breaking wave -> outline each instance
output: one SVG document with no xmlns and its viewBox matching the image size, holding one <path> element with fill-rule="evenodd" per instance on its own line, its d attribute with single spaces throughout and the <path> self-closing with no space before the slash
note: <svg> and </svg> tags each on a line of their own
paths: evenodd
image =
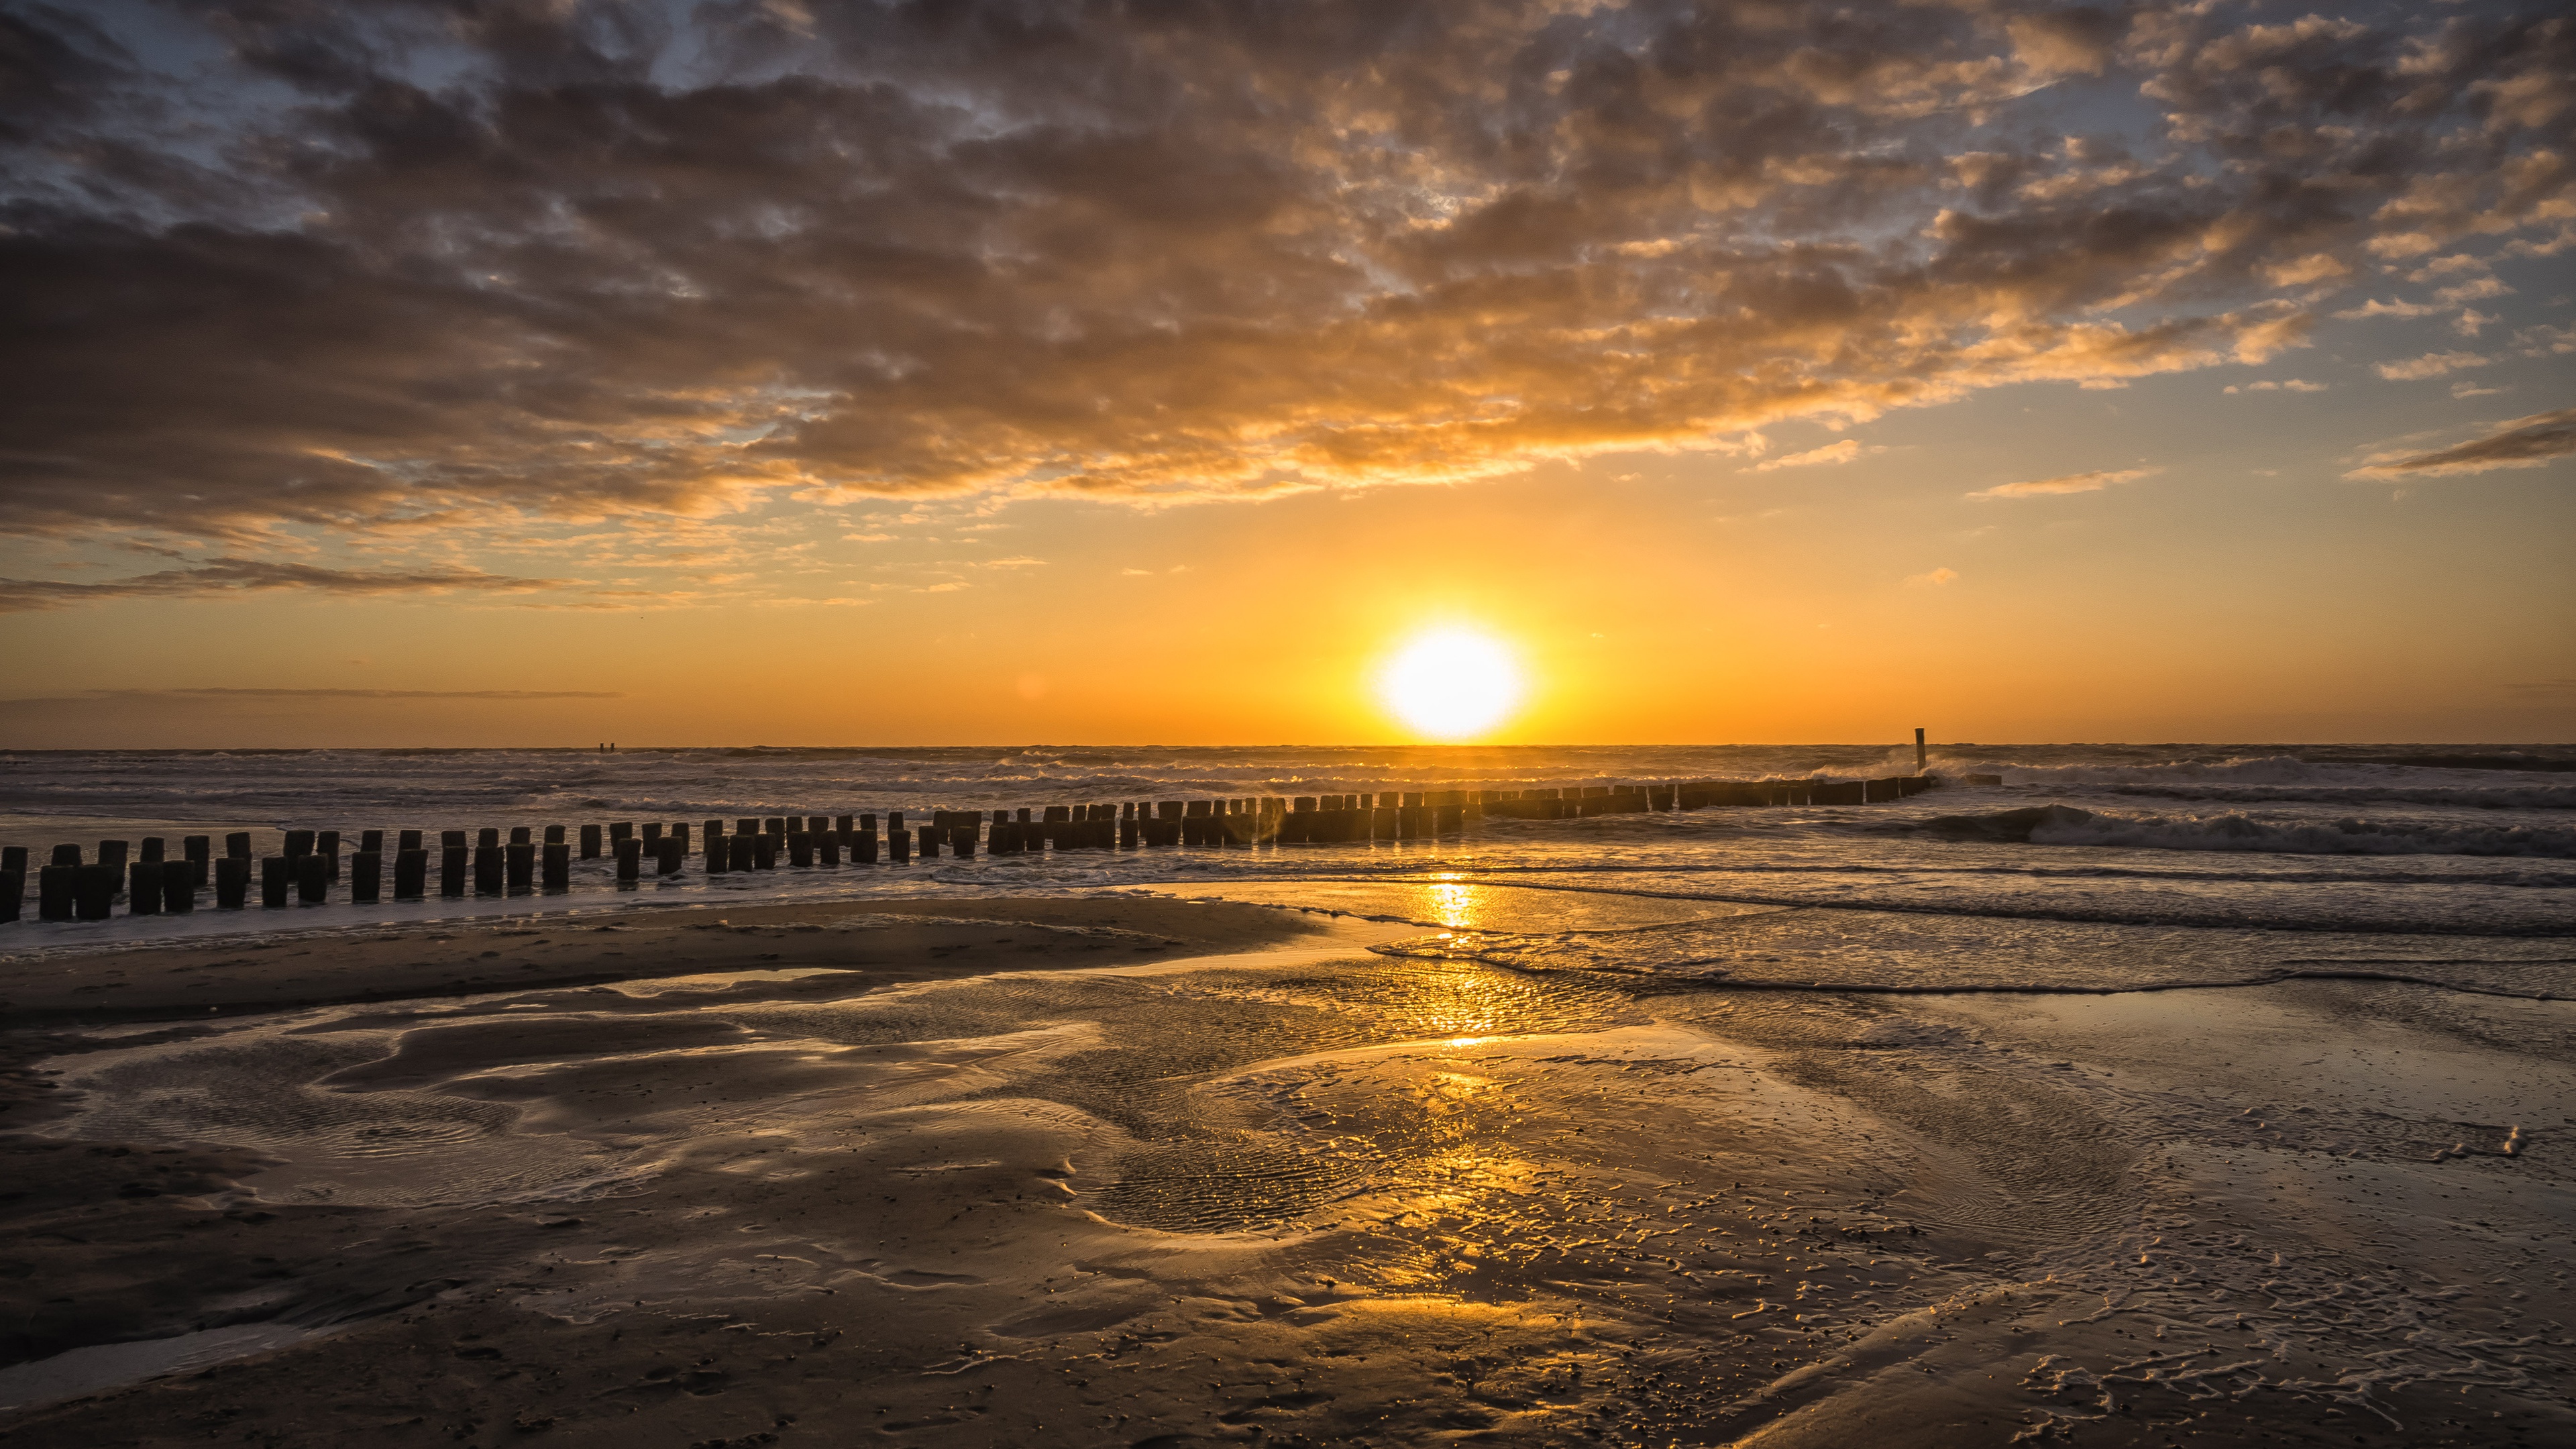
<svg viewBox="0 0 2576 1449">
<path fill-rule="evenodd" d="M 2319 855 L 2447 855 L 2576 858 L 2576 829 L 2545 826 L 2374 819 L 2356 816 L 2290 821 L 2265 820 L 2239 811 L 2210 814 L 2164 815 L 2097 812 L 2064 805 L 2047 805 L 1980 814 L 1936 817 L 1911 828 L 1951 839 L 2080 846 Z"/>
</svg>

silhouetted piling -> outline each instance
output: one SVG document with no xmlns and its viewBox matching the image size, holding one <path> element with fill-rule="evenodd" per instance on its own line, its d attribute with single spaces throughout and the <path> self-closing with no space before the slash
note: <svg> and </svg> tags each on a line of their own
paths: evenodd
<svg viewBox="0 0 2576 1449">
<path fill-rule="evenodd" d="M 894 816 L 890 818 L 886 842 L 889 863 L 897 865 L 909 864 L 911 857 L 911 838 L 899 825 L 899 816 Z"/>
<path fill-rule="evenodd" d="M 653 843 L 657 865 L 657 874 L 665 877 L 677 874 L 682 870 L 685 854 L 684 843 L 676 837 L 666 836 Z"/>
<path fill-rule="evenodd" d="M 349 872 L 351 900 L 353 904 L 378 904 L 381 898 L 383 856 L 381 850 L 381 832 L 374 832 L 379 835 L 378 849 L 361 849 L 351 857 Z"/>
<path fill-rule="evenodd" d="M 50 864 L 63 867 L 76 867 L 84 863 L 81 847 L 76 844 L 59 844 L 52 848 Z"/>
<path fill-rule="evenodd" d="M 78 867 L 50 863 L 39 870 L 39 919 L 46 921 L 67 921 L 75 918 L 75 880 Z"/>
<path fill-rule="evenodd" d="M 282 854 L 262 858 L 260 862 L 260 881 L 263 908 L 282 908 L 288 905 L 293 883 L 290 858 Z"/>
<path fill-rule="evenodd" d="M 602 827 L 596 824 L 583 824 L 580 828 L 580 850 L 582 859 L 594 859 L 600 856 L 602 848 Z"/>
<path fill-rule="evenodd" d="M 758 868 L 755 836 L 747 834 L 735 834 L 727 838 L 730 869 L 734 871 L 750 871 Z"/>
<path fill-rule="evenodd" d="M 140 842 L 137 858 L 139 863 L 160 864 L 165 858 L 165 842 L 161 836 L 144 837 Z"/>
<path fill-rule="evenodd" d="M 394 879 L 394 896 L 397 902 L 425 900 L 428 869 L 428 853 L 415 845 L 398 851 L 395 858 Z M 403 832 L 406 837 L 417 839 L 417 832 Z"/>
<path fill-rule="evenodd" d="M 790 864 L 794 868 L 811 868 L 814 863 L 813 836 L 808 832 L 800 829 L 786 835 Z"/>
<path fill-rule="evenodd" d="M 479 896 L 498 896 L 505 890 L 506 868 L 502 847 L 496 840 L 478 843 L 473 850 L 472 865 L 474 891 Z M 498 833 L 486 830 L 483 834 L 488 836 Z"/>
<path fill-rule="evenodd" d="M 514 842 L 506 847 L 505 862 L 506 892 L 512 895 L 522 895 L 534 890 L 537 846 L 531 842 Z"/>
<path fill-rule="evenodd" d="M 416 829 L 407 829 L 399 831 L 397 853 L 423 850 L 424 846 L 424 832 Z"/>
<path fill-rule="evenodd" d="M 468 849 L 461 844 L 442 845 L 440 853 L 440 895 L 446 899 L 460 899 L 467 894 L 469 874 L 468 867 Z M 461 839 L 462 832 L 446 832 Z"/>
<path fill-rule="evenodd" d="M 22 854 L 17 868 L 0 868 L 0 922 L 15 922 L 22 919 L 26 876 Z"/>
<path fill-rule="evenodd" d="M 196 908 L 196 867 L 185 861 L 162 861 L 162 909 L 170 913 L 192 913 Z"/>
<path fill-rule="evenodd" d="M 325 862 L 326 880 L 335 883 L 340 879 L 341 868 L 339 854 L 341 839 L 340 832 L 333 830 L 317 831 L 315 851 Z"/>
<path fill-rule="evenodd" d="M 751 837 L 753 847 L 755 867 L 760 870 L 772 870 L 777 868 L 783 836 L 765 831 Z"/>
<path fill-rule="evenodd" d="M 245 908 L 251 877 L 251 861 L 245 857 L 228 855 L 215 862 L 214 875 L 218 909 L 237 910 Z"/>
<path fill-rule="evenodd" d="M 620 886 L 628 886 L 640 881 L 641 842 L 631 835 L 612 837 L 616 866 L 616 878 Z"/>
<path fill-rule="evenodd" d="M 362 831 L 358 849 L 363 852 L 373 852 L 379 854 L 380 860 L 384 850 L 384 841 L 385 833 L 381 828 Z"/>
<path fill-rule="evenodd" d="M 283 854 L 290 859 L 298 859 L 311 853 L 314 847 L 316 832 L 311 830 L 289 830 L 284 833 Z"/>
<path fill-rule="evenodd" d="M 134 861 L 129 869 L 128 898 L 130 915 L 156 915 L 161 913 L 162 903 L 161 875 L 163 863 L 156 861 Z"/>
<path fill-rule="evenodd" d="M 317 852 L 299 858 L 296 863 L 295 876 L 299 901 L 307 906 L 326 903 L 330 881 L 325 859 Z"/>
<path fill-rule="evenodd" d="M 225 837 L 226 857 L 249 861 L 253 857 L 250 832 L 232 832 Z"/>
<path fill-rule="evenodd" d="M 858 829 L 853 835 L 853 861 L 864 866 L 878 864 L 880 837 L 874 828 Z"/>
</svg>

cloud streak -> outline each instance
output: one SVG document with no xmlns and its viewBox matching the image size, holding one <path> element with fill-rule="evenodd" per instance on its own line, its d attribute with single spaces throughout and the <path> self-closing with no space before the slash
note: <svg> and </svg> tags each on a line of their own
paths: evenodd
<svg viewBox="0 0 2576 1449">
<path fill-rule="evenodd" d="M 294 590 L 343 595 L 472 592 L 512 594 L 559 588 L 562 581 L 501 576 L 474 570 L 365 571 L 225 557 L 204 561 L 190 567 L 98 582 L 16 579 L 0 579 L 0 613 L 59 609 L 87 603 L 141 598 L 212 597 L 281 590 Z"/>
<path fill-rule="evenodd" d="M 1962 495 L 1968 499 L 1982 501 L 2091 492 L 2134 481 L 2161 472 L 2156 467 L 2121 470 L 2099 470 L 2004 484 Z"/>
<path fill-rule="evenodd" d="M 2352 479 L 2373 479 L 2467 475 L 2497 470 L 2541 466 L 2576 453 L 2576 407 L 2509 420 L 2480 438 L 2424 453 L 2394 452 L 2375 454 L 2343 476 Z"/>
</svg>

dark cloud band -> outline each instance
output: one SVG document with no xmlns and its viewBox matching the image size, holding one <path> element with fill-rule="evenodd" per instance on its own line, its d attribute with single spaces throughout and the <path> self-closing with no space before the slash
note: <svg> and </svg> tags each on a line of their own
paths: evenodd
<svg viewBox="0 0 2576 1449">
<path fill-rule="evenodd" d="M 151 529 L 248 551 L 264 531 L 722 513 L 764 496 L 1049 491 L 1100 499 L 1259 498 L 1299 489 L 1462 479 L 1611 448 L 1687 448 L 1792 415 L 1857 418 L 2022 380 L 2104 383 L 2302 346 L 2313 298 L 2361 269 L 2566 215 L 2576 28 L 2544 6 L 2476 5 L 2453 17 L 2270 20 L 2241 6 L 1545 4 L 1381 0 L 1142 6 L 1039 0 L 804 7 L 716 0 L 675 31 L 638 6 L 483 0 L 317 6 L 274 0 L 194 0 L 173 8 L 220 63 L 182 70 L 61 7 L 7 4 L 0 128 L 11 180 L 0 220 L 3 528 L 73 537 Z M 16 585 L 15 605 L 247 586 L 183 572 L 108 585 Z M 2139 134 L 2065 137 L 2063 101 L 2145 96 L 2162 118 Z M 461 577 L 402 588 L 520 588 Z"/>
</svg>

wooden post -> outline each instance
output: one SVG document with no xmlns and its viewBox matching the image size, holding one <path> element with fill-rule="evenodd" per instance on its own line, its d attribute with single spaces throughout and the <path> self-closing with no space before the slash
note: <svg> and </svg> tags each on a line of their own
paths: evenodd
<svg viewBox="0 0 2576 1449">
<path fill-rule="evenodd" d="M 889 864 L 905 865 L 910 863 L 911 838 L 897 823 L 899 816 L 890 817 L 886 842 Z"/>
<path fill-rule="evenodd" d="M 325 861 L 318 852 L 297 859 L 295 872 L 298 897 L 302 904 L 318 905 L 326 902 L 330 882 Z"/>
<path fill-rule="evenodd" d="M 397 853 L 422 850 L 424 846 L 424 833 L 417 829 L 406 829 L 399 832 L 398 839 Z"/>
<path fill-rule="evenodd" d="M 1914 733 L 1917 774 L 1922 774 L 1927 761 L 1926 733 L 1924 728 L 1916 726 Z"/>
<path fill-rule="evenodd" d="M 760 821 L 755 818 L 738 818 L 735 823 L 735 833 L 741 835 L 754 835 L 760 833 L 761 828 Z"/>
<path fill-rule="evenodd" d="M 691 852 L 690 834 L 691 828 L 687 822 L 675 822 L 671 827 L 670 839 L 677 841 L 680 853 L 684 856 Z"/>
<path fill-rule="evenodd" d="M 76 844 L 61 844 L 52 848 L 50 865 L 66 867 L 76 867 L 83 863 L 81 847 Z"/>
<path fill-rule="evenodd" d="M 203 835 L 184 837 L 183 848 L 186 859 L 190 865 L 192 886 L 203 887 L 210 881 L 211 837 Z"/>
<path fill-rule="evenodd" d="M 720 848 L 719 839 L 724 833 L 722 819 L 706 819 L 701 824 L 702 848 L 711 856 Z"/>
<path fill-rule="evenodd" d="M 96 862 L 78 867 L 74 885 L 75 916 L 83 920 L 106 920 L 111 915 L 113 901 L 123 878 L 123 867 Z"/>
<path fill-rule="evenodd" d="M 375 904 L 380 902 L 382 878 L 382 854 L 380 849 L 358 851 L 352 857 L 350 866 L 351 898 L 353 904 Z"/>
<path fill-rule="evenodd" d="M 676 837 L 666 836 L 654 842 L 658 876 L 670 876 L 680 872 L 685 854 L 684 843 Z"/>
<path fill-rule="evenodd" d="M 16 869 L 0 869 L 0 922 L 16 922 L 22 918 L 25 882 L 24 858 L 22 854 Z"/>
<path fill-rule="evenodd" d="M 926 860 L 936 858 L 939 854 L 939 840 L 934 826 L 917 826 L 917 846 L 920 857 Z"/>
<path fill-rule="evenodd" d="M 641 842 L 631 835 L 614 836 L 614 846 L 617 882 L 621 888 L 631 887 L 640 881 Z"/>
<path fill-rule="evenodd" d="M 443 844 L 440 853 L 440 895 L 446 899 L 462 898 L 467 894 L 468 872 L 468 850 L 461 844 Z M 445 832 L 453 836 L 461 840 L 462 832 Z"/>
<path fill-rule="evenodd" d="M 500 895 L 504 892 L 505 870 L 502 847 L 496 842 L 478 843 L 474 849 L 472 863 L 475 894 L 479 896 Z M 488 836 L 497 832 L 485 831 Z"/>
<path fill-rule="evenodd" d="M 853 860 L 859 864 L 872 865 L 877 863 L 879 858 L 879 835 L 873 828 L 856 831 L 853 836 Z"/>
<path fill-rule="evenodd" d="M 228 855 L 215 862 L 215 881 L 218 908 L 226 910 L 245 909 L 251 873 L 251 862 L 247 857 Z"/>
<path fill-rule="evenodd" d="M 757 845 L 758 835 L 738 833 L 728 837 L 729 862 L 731 871 L 750 871 L 759 868 Z"/>
<path fill-rule="evenodd" d="M 317 832 L 316 851 L 324 860 L 327 880 L 336 883 L 340 877 L 340 832 L 333 830 Z"/>
<path fill-rule="evenodd" d="M 160 861 L 137 861 L 131 863 L 128 892 L 129 915 L 156 915 L 161 913 L 163 901 L 161 878 L 163 866 Z"/>
<path fill-rule="evenodd" d="M 129 862 L 129 842 L 122 840 L 102 840 L 99 844 L 98 863 L 115 868 L 121 880 L 125 868 Z"/>
<path fill-rule="evenodd" d="M 425 899 L 428 857 L 426 851 L 416 845 L 398 850 L 395 858 L 394 893 L 396 901 L 417 901 Z M 406 835 L 416 836 L 416 832 L 405 832 Z"/>
<path fill-rule="evenodd" d="M 771 870 L 777 867 L 781 836 L 763 832 L 750 837 L 753 848 L 755 868 L 762 870 Z"/>
<path fill-rule="evenodd" d="M 841 863 L 841 834 L 835 830 L 828 830 L 812 834 L 819 866 L 837 869 Z"/>
<path fill-rule="evenodd" d="M 297 858 L 310 853 L 314 848 L 316 832 L 309 830 L 289 830 L 284 833 L 283 854 L 290 858 Z"/>
<path fill-rule="evenodd" d="M 233 832 L 226 835 L 226 857 L 240 859 L 247 861 L 253 858 L 250 832 Z"/>
<path fill-rule="evenodd" d="M 183 859 L 178 861 L 166 861 L 161 865 L 162 878 L 163 908 L 166 913 L 192 913 L 195 905 L 195 889 L 194 874 L 189 862 Z"/>
<path fill-rule="evenodd" d="M 162 837 L 152 836 L 141 839 L 138 860 L 143 863 L 159 864 L 165 859 L 165 843 Z"/>
<path fill-rule="evenodd" d="M 708 875 L 727 873 L 730 865 L 731 852 L 728 838 L 718 834 L 709 834 L 704 841 L 704 869 Z"/>
<path fill-rule="evenodd" d="M 384 831 L 377 829 L 362 831 L 359 850 L 382 853 L 384 848 Z"/>
<path fill-rule="evenodd" d="M 506 847 L 505 864 L 507 892 L 512 895 L 525 895 L 534 889 L 536 847 L 533 842 L 515 841 Z"/>
<path fill-rule="evenodd" d="M 544 827 L 543 843 L 547 845 L 561 845 L 567 843 L 567 827 L 561 824 L 549 824 Z"/>
<path fill-rule="evenodd" d="M 541 887 L 546 893 L 559 894 L 568 891 L 571 848 L 569 844 L 558 838 L 542 846 Z"/>
<path fill-rule="evenodd" d="M 264 908 L 282 908 L 288 905 L 292 881 L 289 857 L 282 855 L 264 857 L 260 863 L 262 901 Z"/>
<path fill-rule="evenodd" d="M 67 921 L 74 918 L 74 878 L 78 867 L 50 863 L 39 870 L 39 919 L 46 921 Z"/>
<path fill-rule="evenodd" d="M 813 836 L 802 829 L 790 833 L 786 836 L 791 868 L 811 868 L 814 863 Z"/>
<path fill-rule="evenodd" d="M 601 855 L 602 827 L 594 822 L 580 826 L 580 838 L 581 858 L 586 859 L 595 859 Z"/>
<path fill-rule="evenodd" d="M 641 825 L 641 838 L 645 846 L 649 848 L 657 845 L 663 835 L 664 827 L 662 822 L 647 822 Z"/>
</svg>

